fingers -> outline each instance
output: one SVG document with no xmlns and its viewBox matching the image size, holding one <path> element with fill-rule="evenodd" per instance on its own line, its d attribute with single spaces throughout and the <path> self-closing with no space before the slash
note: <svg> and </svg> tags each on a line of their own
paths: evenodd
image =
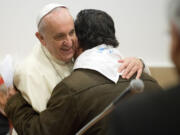
<svg viewBox="0 0 180 135">
<path fill-rule="evenodd" d="M 118 71 L 121 72 L 123 71 L 122 78 L 124 78 L 128 79 L 131 78 L 137 71 L 137 75 L 136 78 L 140 78 L 141 75 L 143 70 L 143 65 L 141 61 L 137 58 L 133 57 L 129 57 L 131 58 L 126 58 L 122 60 L 117 61 L 121 63 L 122 63 L 122 64 L 119 69 Z"/>
<path fill-rule="evenodd" d="M 0 113 L 4 115 L 5 116 L 7 116 L 5 112 L 4 113 L 4 109 L 0 108 Z"/>
<path fill-rule="evenodd" d="M 139 79 L 140 78 L 143 71 L 143 64 L 141 60 L 139 59 L 137 59 L 137 66 L 138 64 L 137 72 L 136 79 Z"/>
<path fill-rule="evenodd" d="M 119 60 L 119 62 L 122 63 L 118 70 L 118 72 L 121 72 L 126 69 L 129 64 L 129 61 L 127 60 Z M 122 62 L 120 62 L 120 61 L 121 61 Z M 123 74 L 124 74 L 124 73 L 123 72 Z"/>
<path fill-rule="evenodd" d="M 136 67 L 134 67 L 134 63 L 129 63 L 124 71 L 122 75 L 122 79 L 123 78 L 129 79 L 136 71 Z"/>
<path fill-rule="evenodd" d="M 141 69 L 139 69 L 137 73 L 136 79 L 139 79 L 141 75 L 143 70 Z"/>
<path fill-rule="evenodd" d="M 6 98 L 9 98 L 16 94 L 17 92 L 13 87 L 9 87 L 8 90 L 8 97 Z"/>
<path fill-rule="evenodd" d="M 130 79 L 137 71 L 137 67 L 132 69 L 131 69 L 129 73 L 127 74 L 125 78 L 128 79 Z M 141 75 L 141 74 L 140 73 L 140 75 Z"/>
<path fill-rule="evenodd" d="M 5 105 L 5 101 L 4 98 L 1 97 L 0 104 L 0 111 L 5 117 L 4 109 Z"/>
<path fill-rule="evenodd" d="M 8 96 L 7 92 L 3 91 L 0 91 L 0 112 L 4 115 L 6 116 L 4 112 L 4 109 L 7 102 L 7 94 Z"/>
</svg>

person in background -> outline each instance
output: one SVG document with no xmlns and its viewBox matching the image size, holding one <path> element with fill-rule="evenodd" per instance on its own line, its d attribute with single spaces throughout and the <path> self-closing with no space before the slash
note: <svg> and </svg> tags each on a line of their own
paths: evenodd
<svg viewBox="0 0 180 135">
<path fill-rule="evenodd" d="M 134 134 L 145 135 L 156 135 L 154 134 L 163 135 L 179 135 L 180 133 L 180 95 L 180 82 L 175 86 L 170 88 L 165 91 L 158 91 L 149 93 L 145 93 L 134 96 L 120 103 L 118 107 L 114 111 L 112 114 L 112 119 L 110 125 L 110 130 L 109 135 L 130 135 Z M 171 50 L 170 52 L 172 61 L 174 62 L 177 72 L 177 73 L 180 78 L 180 0 L 171 0 L 169 4 L 168 13 L 169 22 L 171 34 Z"/>
<path fill-rule="evenodd" d="M 9 86 L 9 88 L 13 87 L 13 81 L 14 69 L 13 60 L 11 56 L 10 55 L 6 55 L 4 59 L 0 62 L 0 91 L 4 93 L 2 94 L 7 94 L 8 88 Z M 9 133 L 11 133 L 11 124 L 8 120 L 4 115 L 6 114 L 4 112 L 1 108 L 0 111 L 1 109 L 0 118 L 0 135 L 5 135 Z M 0 93 L 0 101 L 1 103 L 4 99 L 2 95 Z"/>
<path fill-rule="evenodd" d="M 117 97 L 129 84 L 132 79 L 136 78 L 136 74 L 128 80 L 122 78 L 118 71 L 119 63 L 116 62 L 121 58 L 121 54 L 117 48 L 118 42 L 115 36 L 115 32 L 114 23 L 111 17 L 104 11 L 92 9 L 85 9 L 79 13 L 75 22 L 75 28 L 79 43 L 79 47 L 76 52 L 77 58 L 74 65 L 72 74 L 63 80 L 55 87 L 49 100 L 46 109 L 40 113 L 36 112 L 23 98 L 20 93 L 18 93 L 9 99 L 7 104 L 5 107 L 5 111 L 7 115 L 12 121 L 15 128 L 19 135 L 30 135 L 34 134 L 39 135 L 60 135 L 58 134 L 67 135 L 73 135 L 77 132 L 92 119 L 97 115 Z M 106 117 L 84 133 L 90 135 L 107 135 L 107 125 L 108 117 Z M 147 74 L 143 72 L 141 78 L 144 82 L 146 91 L 157 89 L 162 89 L 155 80 Z"/>
<path fill-rule="evenodd" d="M 0 135 L 6 135 L 9 131 L 9 124 L 8 120 L 5 116 L 0 113 Z"/>
</svg>

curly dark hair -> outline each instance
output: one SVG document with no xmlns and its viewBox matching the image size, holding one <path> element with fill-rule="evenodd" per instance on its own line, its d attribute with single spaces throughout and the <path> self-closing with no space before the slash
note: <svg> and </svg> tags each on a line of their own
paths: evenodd
<svg viewBox="0 0 180 135">
<path fill-rule="evenodd" d="M 100 10 L 92 9 L 84 9 L 79 12 L 75 21 L 75 29 L 79 42 L 80 47 L 84 50 L 90 49 L 96 46 L 103 44 L 110 45 L 114 47 L 117 47 L 119 43 L 118 42 L 115 36 L 115 31 L 113 19 L 105 12 Z"/>
</svg>

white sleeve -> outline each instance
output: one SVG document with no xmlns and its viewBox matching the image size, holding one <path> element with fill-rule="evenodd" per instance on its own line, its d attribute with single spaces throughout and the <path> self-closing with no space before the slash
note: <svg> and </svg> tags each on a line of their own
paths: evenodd
<svg viewBox="0 0 180 135">
<path fill-rule="evenodd" d="M 151 73 L 149 67 L 148 68 L 147 63 L 143 62 L 145 61 L 143 60 L 140 58 L 139 58 L 143 64 L 143 68 L 144 66 L 143 72 L 148 73 L 146 74 L 151 75 Z"/>
<path fill-rule="evenodd" d="M 3 79 L 6 86 L 9 87 L 13 86 L 13 81 L 14 71 L 13 60 L 11 56 L 12 55 L 6 55 L 6 56 L 0 64 L 0 74 L 1 74 Z"/>
</svg>

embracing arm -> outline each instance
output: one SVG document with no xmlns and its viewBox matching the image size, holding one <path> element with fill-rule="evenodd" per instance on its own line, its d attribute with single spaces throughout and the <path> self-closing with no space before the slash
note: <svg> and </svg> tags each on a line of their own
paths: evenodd
<svg viewBox="0 0 180 135">
<path fill-rule="evenodd" d="M 70 91 L 65 88 L 65 86 L 61 86 L 62 90 L 58 89 L 54 91 L 48 103 L 47 109 L 44 111 L 40 113 L 38 113 L 32 109 L 32 107 L 24 100 L 22 96 L 18 93 L 10 98 L 5 108 L 5 111 L 7 115 L 12 121 L 13 124 L 16 130 L 19 135 L 49 135 L 54 134 L 52 135 L 67 134 L 72 134 L 76 115 L 74 109 L 73 111 L 75 102 L 72 96 L 69 92 Z"/>
<path fill-rule="evenodd" d="M 123 70 L 122 78 L 124 78 L 128 79 L 132 77 L 135 73 L 137 73 L 136 77 L 137 79 L 140 78 L 141 75 L 143 71 L 148 74 L 150 75 L 150 71 L 147 65 L 145 65 L 143 61 L 141 59 L 134 57 L 129 57 L 125 58 L 121 60 L 119 60 L 120 64 L 121 62 L 122 64 L 119 69 L 119 72 L 122 72 Z"/>
</svg>

